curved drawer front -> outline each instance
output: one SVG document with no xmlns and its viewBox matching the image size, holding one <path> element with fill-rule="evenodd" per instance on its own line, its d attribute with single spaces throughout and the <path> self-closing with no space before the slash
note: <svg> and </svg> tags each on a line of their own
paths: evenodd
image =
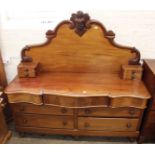
<svg viewBox="0 0 155 155">
<path fill-rule="evenodd" d="M 59 115 L 73 115 L 73 109 L 61 107 L 59 107 L 48 105 L 36 105 L 25 103 L 15 103 L 17 104 L 12 104 L 11 107 L 12 108 L 14 113 L 27 113 L 40 114 L 44 114 Z"/>
<path fill-rule="evenodd" d="M 41 95 L 32 94 L 22 93 L 16 93 L 12 94 L 7 94 L 9 102 L 10 103 L 19 103 L 24 102 L 29 103 L 36 104 L 40 105 L 43 104 L 42 97 Z"/>
<path fill-rule="evenodd" d="M 78 115 L 81 116 L 92 116 L 107 117 L 138 117 L 136 118 L 140 117 L 143 111 L 143 110 L 138 109 L 134 108 L 110 108 L 98 107 L 96 108 L 83 108 L 78 110 Z"/>
<path fill-rule="evenodd" d="M 117 118 L 101 118 L 85 117 L 79 117 L 78 120 L 78 128 L 84 130 L 96 130 L 113 131 L 137 131 L 138 121 L 138 119 Z"/>
<path fill-rule="evenodd" d="M 54 105 L 56 105 L 72 108 L 89 107 L 98 106 L 103 106 L 107 107 L 109 105 L 110 101 L 111 100 L 107 97 L 68 97 L 64 96 L 50 95 L 43 95 L 43 99 L 45 104 Z"/>
<path fill-rule="evenodd" d="M 116 98 L 111 98 L 111 107 L 116 107 L 114 108 L 119 107 L 132 107 L 136 108 L 145 109 L 146 108 L 147 100 L 145 99 L 134 98 L 128 97 L 120 97 Z"/>
<path fill-rule="evenodd" d="M 59 116 L 43 115 L 29 114 L 25 114 L 19 115 L 21 114 L 16 114 L 15 117 L 15 122 L 17 126 L 34 127 L 48 128 L 59 129 L 63 128 L 64 129 L 73 129 L 73 118 L 70 116 Z"/>
</svg>

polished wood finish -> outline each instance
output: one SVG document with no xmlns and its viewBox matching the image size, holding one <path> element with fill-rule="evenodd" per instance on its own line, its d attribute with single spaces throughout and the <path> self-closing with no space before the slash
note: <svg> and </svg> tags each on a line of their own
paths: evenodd
<svg viewBox="0 0 155 155">
<path fill-rule="evenodd" d="M 20 132 L 30 132 L 47 133 L 72 135 L 109 136 L 115 136 L 138 137 L 144 109 L 147 107 L 147 100 L 151 97 L 142 80 L 125 80 L 120 77 L 121 71 L 121 66 L 126 65 L 133 67 L 140 67 L 140 54 L 137 49 L 116 44 L 114 40 L 115 34 L 111 31 L 107 31 L 101 23 L 90 19 L 89 15 L 78 11 L 76 14 L 73 14 L 70 20 L 61 22 L 54 31 L 49 30 L 46 34 L 47 40 L 46 42 L 42 44 L 26 46 L 26 47 L 22 49 L 21 56 L 22 58 L 21 65 L 25 64 L 27 68 L 31 63 L 39 63 L 39 72 L 38 76 L 31 78 L 27 77 L 21 78 L 17 76 L 9 85 L 5 91 L 13 111 L 16 124 L 16 130 Z"/>
<path fill-rule="evenodd" d="M 88 15 L 81 13 L 77 12 L 77 14 L 72 15 L 71 19 L 66 21 L 61 22 L 55 29 L 54 31 L 50 30 L 46 33 L 47 40 L 44 44 L 32 45 L 26 46 L 22 51 L 22 62 L 27 62 L 31 61 L 36 62 L 41 62 L 41 70 L 45 71 L 68 72 L 118 72 L 120 69 L 120 65 L 127 64 L 139 64 L 140 57 L 140 53 L 136 48 L 132 47 L 123 46 L 118 44 L 114 42 L 115 34 L 111 31 L 107 31 L 105 27 L 99 22 L 94 20 L 91 20 Z M 76 34 L 79 33 L 79 25 L 80 27 L 80 32 L 82 32 L 82 36 L 80 37 Z"/>
<path fill-rule="evenodd" d="M 137 118 L 141 116 L 141 113 L 144 111 L 139 109 L 133 108 L 106 108 L 100 107 L 96 107 L 94 108 L 82 108 L 78 110 L 78 115 L 81 116 L 88 116 L 103 117 L 119 117 L 119 118 L 124 117 L 131 118 L 129 117 L 133 118 L 132 117 L 136 118 L 137 116 Z"/>
<path fill-rule="evenodd" d="M 27 114 L 21 115 L 16 114 L 15 117 L 15 121 L 17 126 L 18 126 L 39 127 L 49 128 L 60 129 L 58 128 L 62 129 L 64 128 L 67 129 L 73 129 L 73 117 L 69 116 L 57 116 L 43 115 Z"/>
<path fill-rule="evenodd" d="M 22 95 L 30 94 L 38 96 L 43 94 L 52 95 L 52 94 L 61 96 L 76 97 L 85 97 L 106 96 L 111 98 L 122 97 L 130 97 L 142 99 L 146 99 L 150 98 L 150 95 L 142 81 L 122 80 L 119 76 L 118 74 L 111 74 L 83 73 L 60 73 L 46 72 L 48 73 L 43 73 L 38 76 L 35 78 L 20 78 L 16 77 L 9 85 L 6 89 L 5 92 L 10 95 L 14 95 L 14 99 L 18 93 Z M 9 102 L 18 102 L 12 98 L 9 98 Z"/>
<path fill-rule="evenodd" d="M 100 118 L 84 117 L 79 117 L 78 120 L 79 124 L 78 122 L 78 128 L 84 130 L 94 130 L 98 131 L 96 130 L 107 131 L 136 131 L 137 129 L 138 119 L 131 119 L 115 118 Z"/>
<path fill-rule="evenodd" d="M 148 59 L 144 60 L 143 68 L 144 68 L 143 80 L 148 89 L 151 94 L 152 97 L 149 102 L 149 105 L 146 111 L 144 119 L 143 124 L 141 131 L 141 133 L 139 141 L 141 143 L 145 141 L 146 140 L 153 140 L 151 139 L 155 140 L 155 60 L 153 59 Z"/>
<path fill-rule="evenodd" d="M 143 111 L 143 110 L 135 108 L 114 108 L 96 107 L 91 107 L 87 108 L 79 108 L 78 111 L 78 116 L 91 116 L 108 117 L 136 117 L 140 117 L 140 116 Z M 14 113 L 28 113 L 43 114 L 60 115 L 73 115 L 74 109 L 72 108 L 56 107 L 58 106 L 44 105 L 40 106 L 26 103 L 15 103 L 17 104 L 13 104 L 12 107 Z"/>
<path fill-rule="evenodd" d="M 32 93 L 29 94 L 28 92 L 26 93 L 20 92 L 22 93 L 12 93 L 8 94 L 8 98 L 10 103 L 15 103 L 24 102 L 31 103 L 39 105 L 42 105 L 43 103 L 41 95 L 35 94 L 36 93 L 32 94 L 34 93 L 30 94 Z"/>
<path fill-rule="evenodd" d="M 44 106 L 45 105 L 40 106 L 27 103 L 17 103 L 13 105 L 12 106 L 13 112 L 16 113 L 30 113 L 34 114 L 32 113 L 39 114 L 47 114 L 51 115 L 49 114 L 54 115 L 64 115 L 68 116 L 69 115 L 73 115 L 73 109 L 69 108 L 60 107 L 48 105 Z"/>
</svg>

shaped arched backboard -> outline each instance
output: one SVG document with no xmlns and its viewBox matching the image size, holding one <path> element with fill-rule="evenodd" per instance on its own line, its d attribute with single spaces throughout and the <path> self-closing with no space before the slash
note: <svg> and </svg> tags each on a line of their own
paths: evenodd
<svg viewBox="0 0 155 155">
<path fill-rule="evenodd" d="M 99 22 L 90 19 L 89 15 L 79 11 L 75 14 L 72 14 L 71 20 L 64 21 L 59 24 L 54 31 L 49 30 L 46 34 L 47 40 L 46 42 L 42 44 L 26 46 L 22 51 L 22 62 L 39 62 L 41 71 L 64 72 L 79 72 L 84 73 L 82 72 L 93 73 L 119 73 L 121 65 L 128 64 L 136 65 L 139 64 L 140 54 L 137 49 L 116 44 L 114 41 L 115 35 L 112 31 L 107 31 L 103 25 Z"/>
</svg>

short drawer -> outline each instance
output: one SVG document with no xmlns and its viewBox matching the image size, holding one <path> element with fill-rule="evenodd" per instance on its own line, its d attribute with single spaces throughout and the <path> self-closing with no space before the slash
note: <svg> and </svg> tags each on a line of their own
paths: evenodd
<svg viewBox="0 0 155 155">
<path fill-rule="evenodd" d="M 41 95 L 32 94 L 24 93 L 15 93 L 13 94 L 7 94 L 9 102 L 10 103 L 22 103 L 20 102 L 24 103 L 23 102 L 31 103 L 39 105 L 43 104 L 42 97 Z"/>
<path fill-rule="evenodd" d="M 69 97 L 65 96 L 51 95 L 45 94 L 44 96 L 43 94 L 43 99 L 45 104 L 50 105 L 50 104 L 53 105 L 60 105 L 66 107 L 78 108 L 82 107 L 97 106 L 108 106 L 110 103 L 110 99 L 107 97 Z"/>
<path fill-rule="evenodd" d="M 114 98 L 111 98 L 111 104 L 110 102 L 111 107 L 117 108 L 122 107 L 130 107 L 142 109 L 145 109 L 147 104 L 147 99 L 143 99 L 131 97 L 118 97 Z"/>
<path fill-rule="evenodd" d="M 21 113 L 19 112 L 25 113 L 40 114 L 44 114 L 59 115 L 73 115 L 73 109 L 67 108 L 59 107 L 48 105 L 36 105 L 25 103 L 18 103 L 16 104 L 11 104 L 12 109 L 14 113 Z"/>
<path fill-rule="evenodd" d="M 96 108 L 89 108 L 79 109 L 78 111 L 78 115 L 81 116 L 93 116 L 108 117 L 140 117 L 143 111 L 143 110 L 138 109 L 134 108 L 107 108 L 100 107 Z"/>
<path fill-rule="evenodd" d="M 79 117 L 78 120 L 78 128 L 84 130 L 96 130 L 113 131 L 137 131 L 137 128 L 139 120 L 137 119 L 129 119 L 125 118 L 127 119 L 119 118 L 101 118 L 85 117 Z"/>
<path fill-rule="evenodd" d="M 69 129 L 73 129 L 73 118 L 70 116 L 57 116 L 45 115 L 27 114 L 16 114 L 15 117 L 15 122 L 17 126 L 35 127 L 48 128 L 60 129 L 62 128 Z"/>
</svg>

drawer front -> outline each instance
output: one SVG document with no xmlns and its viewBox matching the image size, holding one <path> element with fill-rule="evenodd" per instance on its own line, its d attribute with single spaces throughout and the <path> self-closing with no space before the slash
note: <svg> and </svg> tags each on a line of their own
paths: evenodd
<svg viewBox="0 0 155 155">
<path fill-rule="evenodd" d="M 84 117 L 79 117 L 78 120 L 78 128 L 84 130 L 96 130 L 113 131 L 135 131 L 137 130 L 138 122 L 139 122 L 138 119 L 131 119 L 115 118 L 100 118 Z"/>
<path fill-rule="evenodd" d="M 119 97 L 117 98 L 112 98 L 111 101 L 111 107 L 116 107 L 114 108 L 121 107 L 130 107 L 142 109 L 145 109 L 147 104 L 147 100 L 145 99 L 134 98 L 128 97 Z"/>
<path fill-rule="evenodd" d="M 143 110 L 138 109 L 134 108 L 105 108 L 99 107 L 101 108 L 89 108 L 79 109 L 78 111 L 78 115 L 81 116 L 93 116 L 108 117 L 140 117 L 142 113 Z"/>
<path fill-rule="evenodd" d="M 81 107 L 98 106 L 108 106 L 110 103 L 110 99 L 107 97 L 67 97 L 63 96 L 51 95 L 44 95 L 43 98 L 45 104 L 62 105 L 60 106 L 69 107 L 76 108 Z"/>
<path fill-rule="evenodd" d="M 42 97 L 41 95 L 32 94 L 22 93 L 16 93 L 14 94 L 7 94 L 9 102 L 10 103 L 19 103 L 24 102 L 36 104 L 40 105 L 43 104 Z"/>
<path fill-rule="evenodd" d="M 18 114 L 16 115 L 15 116 L 15 122 L 17 126 L 35 127 L 47 128 L 62 129 L 60 128 L 67 129 L 73 129 L 73 118 L 70 116 L 56 116 L 46 115 L 26 114 Z"/>
<path fill-rule="evenodd" d="M 50 106 L 46 105 L 37 105 L 22 103 L 18 103 L 20 104 L 12 104 L 11 106 L 13 110 L 14 113 L 22 113 L 20 112 L 25 113 L 40 114 L 44 114 L 59 115 L 73 115 L 73 109 L 68 108 L 64 108 L 48 105 Z"/>
<path fill-rule="evenodd" d="M 28 77 L 26 78 L 31 77 L 36 77 L 36 71 L 35 70 L 30 68 L 31 69 L 27 68 L 21 68 L 23 69 L 18 69 L 18 76 L 21 78 L 23 78 Z"/>
</svg>

